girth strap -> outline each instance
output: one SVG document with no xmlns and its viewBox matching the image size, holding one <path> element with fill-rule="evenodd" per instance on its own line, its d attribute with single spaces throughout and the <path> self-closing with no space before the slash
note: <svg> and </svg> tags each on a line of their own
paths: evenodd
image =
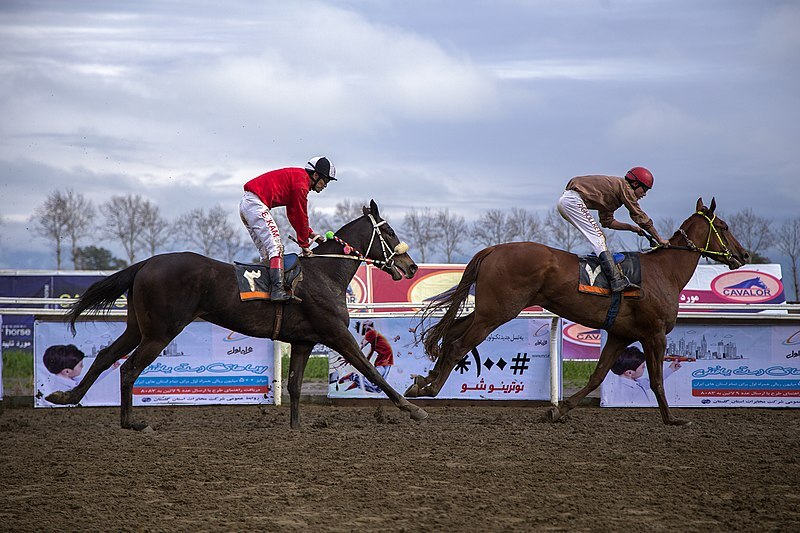
<svg viewBox="0 0 800 533">
<path fill-rule="evenodd" d="M 611 301 L 604 324 L 603 323 L 602 329 L 608 331 L 612 328 L 618 314 L 622 297 L 622 292 L 613 292 L 611 295 Z"/>
<path fill-rule="evenodd" d="M 283 312 L 285 304 L 283 303 L 277 303 L 275 306 L 275 314 L 274 327 L 271 339 L 276 339 L 280 331 L 282 324 Z"/>
</svg>

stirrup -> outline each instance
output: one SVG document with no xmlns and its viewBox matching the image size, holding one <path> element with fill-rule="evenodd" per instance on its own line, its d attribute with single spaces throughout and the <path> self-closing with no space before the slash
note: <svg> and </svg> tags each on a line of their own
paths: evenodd
<svg viewBox="0 0 800 533">
<path fill-rule="evenodd" d="M 272 290 L 270 294 L 270 301 L 275 302 L 285 302 L 291 299 L 291 296 L 282 288 L 278 290 Z"/>
</svg>

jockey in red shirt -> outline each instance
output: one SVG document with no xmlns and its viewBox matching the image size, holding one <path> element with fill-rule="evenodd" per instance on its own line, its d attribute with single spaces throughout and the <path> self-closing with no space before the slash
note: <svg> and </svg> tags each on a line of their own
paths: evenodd
<svg viewBox="0 0 800 533">
<path fill-rule="evenodd" d="M 272 208 L 285 206 L 288 219 L 296 233 L 303 255 L 311 255 L 310 247 L 311 241 L 325 238 L 315 233 L 310 227 L 307 212 L 307 194 L 312 190 L 318 193 L 325 189 L 329 181 L 336 180 L 336 168 L 326 157 L 314 157 L 302 168 L 286 168 L 270 171 L 248 181 L 244 186 L 244 193 L 239 206 L 240 216 L 259 252 L 262 263 L 269 268 L 272 301 L 287 301 L 290 297 L 284 286 L 283 279 L 283 248 L 278 227 L 270 212 Z"/>
</svg>

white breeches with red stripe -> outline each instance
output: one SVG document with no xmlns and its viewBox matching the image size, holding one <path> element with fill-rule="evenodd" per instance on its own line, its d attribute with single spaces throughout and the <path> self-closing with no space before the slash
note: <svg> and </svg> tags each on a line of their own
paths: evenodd
<svg viewBox="0 0 800 533">
<path fill-rule="evenodd" d="M 557 209 L 561 216 L 579 230 L 587 239 L 593 248 L 596 255 L 599 256 L 601 252 L 608 251 L 606 240 L 601 228 L 592 215 L 577 191 L 570 190 L 566 190 L 558 202 Z"/>
<path fill-rule="evenodd" d="M 283 256 L 283 247 L 278 226 L 271 214 L 269 209 L 254 193 L 246 191 L 241 199 L 239 207 L 240 216 L 258 250 L 262 262 L 268 262 L 271 258 Z"/>
</svg>

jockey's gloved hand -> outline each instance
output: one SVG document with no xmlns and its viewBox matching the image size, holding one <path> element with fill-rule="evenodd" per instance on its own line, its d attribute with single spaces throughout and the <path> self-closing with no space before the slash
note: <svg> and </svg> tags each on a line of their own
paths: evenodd
<svg viewBox="0 0 800 533">
<path fill-rule="evenodd" d="M 309 248 L 301 248 L 302 256 L 307 257 L 312 256 L 313 254 L 312 250 Z"/>
<path fill-rule="evenodd" d="M 324 235 L 322 235 L 312 231 L 310 234 L 311 242 L 320 242 L 322 243 L 327 242 L 327 237 Z"/>
</svg>

